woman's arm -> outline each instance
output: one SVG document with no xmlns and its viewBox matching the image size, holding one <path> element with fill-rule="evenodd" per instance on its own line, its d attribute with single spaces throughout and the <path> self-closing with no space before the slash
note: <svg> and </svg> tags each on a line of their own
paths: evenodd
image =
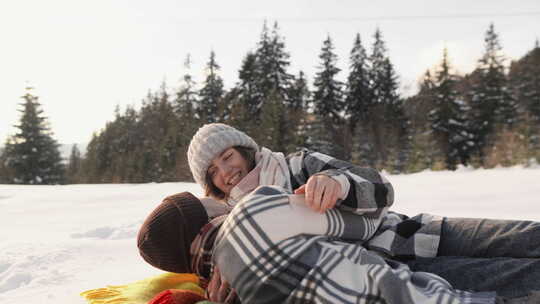
<svg viewBox="0 0 540 304">
<path fill-rule="evenodd" d="M 293 184 L 293 188 L 298 188 L 307 183 L 317 176 L 322 175 L 330 177 L 340 185 L 341 192 L 336 202 L 336 207 L 341 209 L 359 214 L 364 214 L 379 217 L 393 204 L 394 195 L 392 185 L 378 172 L 374 168 L 360 167 L 355 165 L 332 157 L 324 154 L 306 150 L 287 156 Z"/>
</svg>

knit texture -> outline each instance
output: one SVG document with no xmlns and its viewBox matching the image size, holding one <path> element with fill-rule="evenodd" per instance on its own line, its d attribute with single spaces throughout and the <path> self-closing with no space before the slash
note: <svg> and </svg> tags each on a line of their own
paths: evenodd
<svg viewBox="0 0 540 304">
<path fill-rule="evenodd" d="M 138 246 L 140 254 L 148 263 L 161 270 L 177 273 L 183 273 L 192 272 L 190 266 L 191 262 L 190 249 L 191 243 L 195 238 L 200 230 L 209 220 L 206 212 L 200 201 L 194 196 L 187 192 L 172 195 L 164 199 L 145 220 L 138 234 Z"/>
<path fill-rule="evenodd" d="M 193 137 L 190 143 L 187 154 L 189 166 L 192 174 L 196 182 L 204 188 L 206 188 L 205 175 L 213 159 L 220 155 L 225 150 L 234 146 L 242 146 L 258 150 L 258 146 L 254 140 L 245 133 L 225 124 L 219 123 L 213 123 L 202 126 Z"/>
</svg>

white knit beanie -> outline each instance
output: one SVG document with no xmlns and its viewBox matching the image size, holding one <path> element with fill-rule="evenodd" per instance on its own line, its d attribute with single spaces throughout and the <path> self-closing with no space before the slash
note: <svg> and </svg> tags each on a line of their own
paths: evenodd
<svg viewBox="0 0 540 304">
<path fill-rule="evenodd" d="M 234 146 L 240 146 L 252 148 L 258 151 L 258 146 L 254 140 L 245 133 L 225 124 L 219 123 L 213 123 L 202 126 L 193 137 L 190 143 L 187 154 L 189 166 L 192 174 L 196 182 L 204 188 L 206 188 L 205 176 L 210 165 L 213 159 L 221 154 L 225 150 Z"/>
</svg>

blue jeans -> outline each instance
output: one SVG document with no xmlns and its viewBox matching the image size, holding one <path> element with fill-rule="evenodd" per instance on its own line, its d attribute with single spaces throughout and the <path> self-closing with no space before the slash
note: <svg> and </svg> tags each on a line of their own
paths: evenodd
<svg viewBox="0 0 540 304">
<path fill-rule="evenodd" d="M 457 289 L 479 291 L 496 291 L 500 297 L 512 298 L 524 296 L 535 290 L 540 290 L 540 222 L 504 220 L 458 218 L 445 218 L 442 225 L 441 238 L 437 257 L 412 260 L 407 262 L 411 270 L 428 272 L 436 274 L 447 280 Z"/>
</svg>

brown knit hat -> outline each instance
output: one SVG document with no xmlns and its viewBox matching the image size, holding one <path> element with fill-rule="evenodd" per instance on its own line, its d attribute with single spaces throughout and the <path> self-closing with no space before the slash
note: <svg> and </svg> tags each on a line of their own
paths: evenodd
<svg viewBox="0 0 540 304">
<path fill-rule="evenodd" d="M 151 265 L 162 270 L 170 272 L 181 273 L 192 272 L 190 268 L 190 247 L 191 243 L 195 238 L 199 231 L 209 220 L 208 216 L 203 206 L 199 200 L 189 192 L 184 192 L 166 197 L 161 204 L 157 206 L 151 214 L 146 219 L 139 231 L 137 243 L 141 256 Z"/>
</svg>

